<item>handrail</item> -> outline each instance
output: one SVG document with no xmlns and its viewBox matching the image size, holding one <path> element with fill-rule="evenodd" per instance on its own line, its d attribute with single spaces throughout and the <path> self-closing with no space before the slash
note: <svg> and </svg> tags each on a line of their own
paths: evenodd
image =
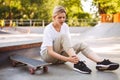
<svg viewBox="0 0 120 80">
<path fill-rule="evenodd" d="M 0 27 L 10 27 L 8 26 L 13 27 L 26 26 L 32 26 L 39 27 L 37 26 L 42 27 L 43 27 L 50 23 L 51 21 L 44 20 L 38 19 L 11 19 L 13 20 L 7 19 L 1 19 L 0 22 Z M 66 23 L 70 26 L 76 26 L 74 27 L 78 26 L 76 27 L 81 26 L 92 26 L 97 24 L 99 20 L 95 19 L 97 20 L 93 19 L 81 19 L 73 20 L 75 19 L 70 19 L 68 20 L 67 18 Z"/>
</svg>

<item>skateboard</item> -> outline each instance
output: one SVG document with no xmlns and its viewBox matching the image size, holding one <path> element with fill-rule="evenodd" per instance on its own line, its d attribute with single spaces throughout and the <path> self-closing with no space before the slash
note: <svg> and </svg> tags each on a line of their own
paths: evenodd
<svg viewBox="0 0 120 80">
<path fill-rule="evenodd" d="M 38 60 L 30 58 L 20 55 L 14 55 L 10 56 L 10 59 L 13 67 L 15 67 L 19 64 L 22 64 L 27 66 L 30 73 L 33 74 L 34 74 L 36 70 L 44 69 L 43 70 L 43 72 L 48 72 L 48 65 L 52 64 L 51 63 L 47 63 L 43 61 Z"/>
</svg>

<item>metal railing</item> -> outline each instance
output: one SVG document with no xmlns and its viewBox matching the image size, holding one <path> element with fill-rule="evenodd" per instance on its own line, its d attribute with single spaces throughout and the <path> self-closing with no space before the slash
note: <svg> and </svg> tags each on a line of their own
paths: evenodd
<svg viewBox="0 0 120 80">
<path fill-rule="evenodd" d="M 20 27 L 24 26 L 28 26 L 26 27 L 30 26 L 31 28 L 31 26 L 38 27 L 43 27 L 50 23 L 51 21 L 44 20 L 38 19 L 28 19 L 30 20 L 22 19 L 11 19 L 13 20 L 7 19 L 3 19 L 1 20 L 0 21 L 0 27 L 10 27 L 8 26 L 13 27 L 17 27 L 22 26 Z M 93 26 L 97 24 L 99 20 L 97 19 L 76 19 L 78 20 L 68 19 L 70 20 L 66 20 L 66 23 L 70 26 L 78 27 L 83 26 L 81 27 L 86 26 Z"/>
</svg>

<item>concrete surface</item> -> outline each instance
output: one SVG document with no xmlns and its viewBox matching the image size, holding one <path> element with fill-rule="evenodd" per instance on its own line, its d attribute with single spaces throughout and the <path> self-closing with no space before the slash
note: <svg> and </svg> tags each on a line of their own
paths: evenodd
<svg viewBox="0 0 120 80">
<path fill-rule="evenodd" d="M 108 38 L 112 37 L 116 38 L 114 37 L 119 38 L 120 36 L 120 23 L 100 23 L 95 26 L 96 27 L 91 28 L 82 34 L 81 34 L 80 38 L 81 36 L 83 40 L 83 38 L 86 39 L 91 39 L 104 38 Z"/>
<path fill-rule="evenodd" d="M 27 67 L 23 66 L 13 67 L 10 65 L 9 61 L 7 61 L 7 65 L 6 63 L 5 65 L 3 61 L 0 61 L 1 64 L 2 62 L 2 65 L 0 65 L 0 80 L 120 80 L 120 68 L 114 71 L 108 71 L 102 72 L 98 71 L 95 69 L 96 63 L 95 63 L 88 59 L 80 53 L 78 55 L 81 60 L 85 60 L 87 62 L 85 62 L 88 66 L 91 70 L 92 68 L 92 74 L 84 74 L 77 72 L 72 69 L 73 66 L 74 65 L 68 62 L 64 64 L 58 65 L 53 65 L 49 66 L 48 73 L 42 73 L 42 71 L 41 70 L 36 72 L 36 74 L 32 75 L 29 73 Z M 102 24 L 96 25 L 100 27 L 93 27 L 93 31 L 94 30 L 93 32 L 91 28 L 90 31 L 89 31 L 82 34 L 87 34 L 83 37 L 80 35 L 74 35 L 72 36 L 72 40 L 73 44 L 74 44 L 80 41 L 85 41 L 91 48 L 94 51 L 100 56 L 104 58 L 109 59 L 112 61 L 116 62 L 120 64 L 120 39 L 118 34 L 120 34 L 120 31 L 116 32 L 115 31 L 119 30 L 120 28 L 118 27 L 114 28 L 114 32 L 116 33 L 117 36 L 113 36 L 114 33 L 110 30 L 112 28 L 110 26 L 109 29 L 111 32 L 109 32 L 109 35 L 111 34 L 111 35 L 112 36 L 107 36 L 108 31 L 105 35 L 107 37 L 101 37 L 103 32 L 105 33 L 106 31 L 106 27 L 105 29 L 102 27 L 102 33 L 97 33 L 100 28 L 101 30 L 101 26 L 103 26 L 109 25 L 108 23 L 106 24 Z M 35 48 L 26 49 L 14 51 L 4 53 L 0 53 L 0 57 L 4 57 L 8 58 L 4 55 L 9 54 L 9 55 L 17 53 L 20 54 L 29 55 L 29 57 L 34 57 L 30 55 L 32 55 L 36 54 L 37 55 L 33 58 L 40 59 L 39 52 L 39 47 L 37 47 Z M 96 38 L 97 37 L 91 38 L 87 38 L 88 36 L 92 36 L 90 35 L 99 36 Z M 115 24 L 110 24 L 113 25 Z M 98 25 L 102 25 L 100 26 Z M 117 26 L 119 26 L 118 24 Z M 94 29 L 96 28 L 96 30 Z M 89 34 L 87 33 L 89 32 Z"/>
<path fill-rule="evenodd" d="M 29 33 L 33 33 L 42 34 L 44 30 L 44 27 L 28 27 L 22 26 L 24 27 L 17 27 L 13 28 L 9 27 L 6 27 L 0 30 L 1 32 L 2 33 L 6 33 L 4 32 L 9 33 L 14 33 L 18 34 Z M 92 27 L 70 27 L 70 32 L 73 33 L 82 33 L 90 29 Z"/>
<path fill-rule="evenodd" d="M 32 75 L 28 72 L 28 68 L 26 67 L 20 66 L 16 67 L 12 67 L 8 62 L 8 64 L 3 66 L 4 65 L 1 65 L 0 70 L 0 80 L 120 80 L 120 69 L 114 71 L 110 71 L 102 72 L 96 70 L 95 68 L 96 64 L 83 56 L 84 55 L 79 54 L 79 56 L 81 60 L 85 60 L 87 65 L 88 65 L 88 67 L 92 69 L 92 74 L 85 74 L 79 73 L 75 71 L 72 70 L 73 65 L 72 64 L 67 62 L 66 64 L 58 65 L 53 65 L 49 66 L 48 71 L 49 69 L 48 73 L 42 73 L 42 70 L 36 72 L 36 74 Z M 34 48 L 32 49 L 26 50 L 22 50 L 10 52 L 8 52 L 12 54 L 16 53 L 25 54 L 29 53 L 29 55 L 35 53 L 35 54 L 38 53 L 39 55 L 39 48 Z M 120 58 L 118 57 L 108 55 L 110 54 L 106 55 L 102 54 L 100 56 L 105 58 L 109 58 L 111 60 L 115 62 L 118 62 L 120 65 Z M 36 58 L 39 59 L 39 56 Z"/>
<path fill-rule="evenodd" d="M 13 46 L 24 44 L 28 44 L 38 42 L 42 42 L 42 36 L 44 35 L 38 34 L 3 34 L 1 35 L 0 36 L 0 47 Z"/>
</svg>

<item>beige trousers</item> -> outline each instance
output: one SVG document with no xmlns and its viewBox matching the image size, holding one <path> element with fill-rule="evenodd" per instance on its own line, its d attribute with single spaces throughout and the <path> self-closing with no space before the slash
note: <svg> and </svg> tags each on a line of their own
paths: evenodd
<svg viewBox="0 0 120 80">
<path fill-rule="evenodd" d="M 90 55 L 94 56 L 93 51 L 89 48 L 87 44 L 83 42 L 77 43 L 76 45 L 72 46 L 71 42 L 68 36 L 64 34 L 60 35 L 55 39 L 55 41 L 53 43 L 53 50 L 57 53 L 64 56 L 68 56 L 68 54 L 66 53 L 70 48 L 74 48 L 73 49 L 77 55 L 81 50 L 81 53 L 87 57 L 89 57 L 89 55 Z M 43 60 L 47 61 L 45 62 L 50 62 L 54 64 L 64 63 L 66 61 L 62 61 L 55 58 L 48 54 L 47 50 L 42 51 L 43 55 L 42 56 Z"/>
</svg>

